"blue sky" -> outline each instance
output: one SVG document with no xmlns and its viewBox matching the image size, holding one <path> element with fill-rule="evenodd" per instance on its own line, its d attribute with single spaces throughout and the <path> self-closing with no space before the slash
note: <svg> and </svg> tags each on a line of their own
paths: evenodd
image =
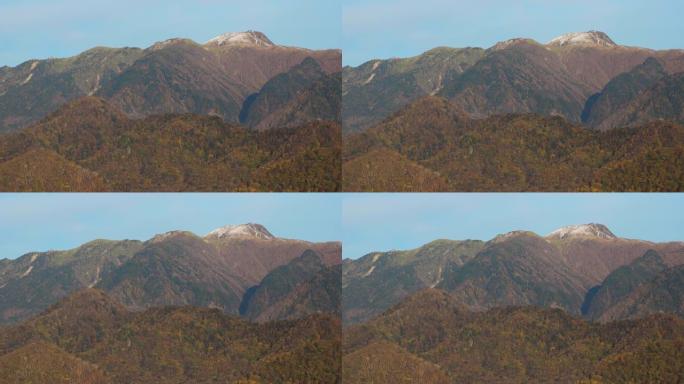
<svg viewBox="0 0 684 384">
<path fill-rule="evenodd" d="M 464 47 L 469 46 L 489 47 L 499 41 L 515 37 L 529 37 L 544 43 L 563 33 L 591 30 L 600 30 L 607 33 L 618 44 L 641 46 L 657 49 L 672 48 L 683 48 L 684 24 L 680 18 L 684 13 L 684 1 L 673 0 L 477 0 L 343 0 L 343 58 L 345 65 L 357 65 L 374 58 L 404 57 L 416 55 L 436 46 Z"/>
<path fill-rule="evenodd" d="M 275 236 L 313 241 L 340 240 L 341 211 L 340 200 L 336 194 L 193 194 L 34 194 L 25 193 L 21 194 L 0 194 L 0 258 L 15 258 L 29 251 L 43 251 L 51 249 L 69 249 L 88 241 L 100 238 L 111 239 L 131 239 L 146 240 L 157 234 L 172 230 L 189 230 L 201 236 L 222 225 L 252 222 L 263 224 Z"/>
<path fill-rule="evenodd" d="M 221 33 L 252 29 L 262 31 L 278 44 L 316 48 L 339 48 L 341 43 L 341 4 L 335 0 L 176 0 L 170 1 L 154 0 L 1 0 L 0 5 L 0 66 L 7 65 L 13 66 L 33 58 L 64 57 L 73 55 L 95 46 L 108 46 L 115 47 L 128 46 L 147 47 L 155 42 L 174 37 L 186 37 L 202 43 Z"/>
<path fill-rule="evenodd" d="M 546 194 L 529 193 L 525 194 L 345 194 L 343 198 L 342 235 L 344 258 L 358 258 L 372 251 L 384 251 L 394 249 L 411 249 L 436 239 L 473 239 L 488 240 L 499 234 L 514 230 L 531 230 L 543 236 L 562 226 L 594 222 L 604 224 L 616 235 L 620 237 L 657 241 L 684 240 L 684 194 Z"/>
</svg>

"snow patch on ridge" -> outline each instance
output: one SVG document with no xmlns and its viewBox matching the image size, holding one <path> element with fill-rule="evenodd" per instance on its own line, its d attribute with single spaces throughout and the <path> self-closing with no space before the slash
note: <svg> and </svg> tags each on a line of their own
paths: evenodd
<svg viewBox="0 0 684 384">
<path fill-rule="evenodd" d="M 249 223 L 248 224 L 232 225 L 228 225 L 214 230 L 208 233 L 206 237 L 214 236 L 221 238 L 251 238 L 266 239 L 266 240 L 275 238 L 265 227 L 259 224 Z"/>
<path fill-rule="evenodd" d="M 551 40 L 548 45 L 564 46 L 571 45 L 577 45 L 600 46 L 608 47 L 617 46 L 607 34 L 599 31 L 589 31 L 587 32 L 578 32 L 565 34 Z"/>
<path fill-rule="evenodd" d="M 560 239 L 575 237 L 590 237 L 608 239 L 613 239 L 617 238 L 605 225 L 593 223 L 588 224 L 565 226 L 550 233 L 547 237 L 556 237 Z"/>
</svg>

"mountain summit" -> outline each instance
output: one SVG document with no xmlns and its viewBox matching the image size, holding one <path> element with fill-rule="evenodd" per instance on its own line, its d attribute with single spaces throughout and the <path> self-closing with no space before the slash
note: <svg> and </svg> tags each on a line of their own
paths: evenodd
<svg viewBox="0 0 684 384">
<path fill-rule="evenodd" d="M 560 228 L 550 233 L 547 237 L 555 237 L 561 239 L 576 237 L 591 237 L 609 239 L 613 239 L 617 238 L 605 225 L 593 223 L 588 224 L 578 225 L 572 225 Z"/>
<path fill-rule="evenodd" d="M 264 239 L 266 240 L 275 238 L 265 227 L 259 224 L 249 223 L 248 224 L 232 225 L 228 225 L 214 230 L 208 233 L 206 237 L 216 236 L 218 238 L 253 238 Z"/>
<path fill-rule="evenodd" d="M 214 44 L 220 46 L 226 45 L 241 46 L 253 46 L 268 47 L 276 45 L 265 35 L 261 32 L 251 30 L 244 32 L 233 32 L 225 33 L 209 40 L 206 44 Z"/>
<path fill-rule="evenodd" d="M 590 31 L 586 32 L 578 32 L 565 34 L 551 40 L 547 45 L 556 46 L 580 45 L 585 46 L 593 46 L 612 47 L 617 45 L 608 35 L 603 32 L 597 31 Z"/>
</svg>

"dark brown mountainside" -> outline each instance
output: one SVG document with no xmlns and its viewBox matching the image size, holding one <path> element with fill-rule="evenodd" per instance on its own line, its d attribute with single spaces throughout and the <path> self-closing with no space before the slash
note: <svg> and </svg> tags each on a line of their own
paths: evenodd
<svg viewBox="0 0 684 384">
<path fill-rule="evenodd" d="M 338 121 L 339 109 L 341 103 L 328 100 L 333 99 L 339 100 L 340 84 L 332 81 L 332 76 L 326 74 L 313 58 L 308 58 L 285 73 L 275 76 L 264 85 L 259 92 L 252 95 L 245 103 L 241 112 L 240 121 L 247 126 L 261 130 L 284 127 L 290 124 L 301 124 L 303 119 L 287 119 L 283 114 L 288 115 L 283 109 L 288 109 L 288 104 L 297 103 L 316 103 L 312 98 L 321 97 L 320 104 L 328 110 L 322 111 L 311 110 L 310 120 L 319 119 Z M 269 117 L 277 111 L 281 111 L 278 117 Z M 299 105 L 300 114 L 306 114 Z M 275 120 L 274 122 L 264 121 L 268 119 Z"/>
<path fill-rule="evenodd" d="M 603 282 L 588 293 L 583 306 L 583 315 L 589 319 L 596 320 L 611 307 L 623 299 L 630 294 L 643 283 L 651 281 L 660 273 L 667 269 L 667 267 L 659 253 L 653 250 L 649 250 L 642 256 L 627 265 L 619 267 L 609 274 Z"/>
<path fill-rule="evenodd" d="M 324 313 L 340 315 L 341 289 L 341 265 L 326 266 L 316 252 L 307 249 L 300 257 L 294 259 L 287 264 L 274 269 L 257 285 L 249 289 L 244 295 L 240 308 L 240 314 L 249 319 L 261 322 L 283 319 L 301 318 L 314 313 Z"/>
<path fill-rule="evenodd" d="M 251 31 L 222 35 L 203 45 L 187 39 L 171 39 L 156 43 L 147 49 L 127 48 L 118 49 L 96 48 L 71 58 L 62 59 L 32 60 L 14 68 L 4 68 L 0 73 L 0 133 L 13 131 L 29 126 L 71 101 L 85 96 L 96 95 L 109 100 L 132 117 L 148 116 L 154 114 L 181 113 L 205 114 L 219 116 L 229 123 L 237 123 L 244 100 L 257 91 L 270 79 L 289 70 L 307 58 L 316 60 L 326 74 L 341 72 L 341 54 L 339 50 L 314 50 L 276 45 L 260 33 Z M 255 39 L 252 35 L 262 35 Z"/>
<path fill-rule="evenodd" d="M 612 127 L 610 122 L 604 122 L 604 120 L 609 119 L 611 115 L 623 108 L 645 90 L 652 86 L 660 79 L 666 76 L 667 73 L 662 66 L 659 61 L 653 58 L 649 58 L 645 62 L 631 70 L 615 77 L 605 86 L 601 92 L 594 95 L 588 100 L 582 113 L 582 121 L 586 124 L 593 127 L 597 127 L 604 130 Z"/>
<path fill-rule="evenodd" d="M 529 232 L 511 232 L 497 237 L 486 244 L 484 248 L 473 258 L 461 266 L 452 264 L 447 267 L 436 287 L 447 291 L 460 302 L 475 310 L 480 310 L 496 307 L 530 305 L 546 308 L 560 308 L 571 314 L 579 315 L 587 285 L 586 279 L 579 275 L 560 260 L 558 249 L 541 237 Z"/>
<path fill-rule="evenodd" d="M 617 109 L 609 116 L 605 119 L 604 126 L 637 126 L 652 121 L 663 120 L 684 123 L 684 72 L 682 72 L 662 77 L 650 87 L 634 97 L 630 102 Z"/>
<path fill-rule="evenodd" d="M 661 313 L 674 313 L 680 316 L 684 316 L 684 266 L 680 265 L 666 269 L 658 274 L 652 279 L 643 283 L 635 288 L 628 294 L 619 300 L 612 306 L 603 312 L 599 318 L 600 321 L 610 321 L 614 319 L 633 318 L 641 318 L 652 314 Z"/>
<path fill-rule="evenodd" d="M 452 79 L 447 78 L 445 86 L 438 94 L 457 103 L 474 116 L 485 116 L 504 113 L 534 113 L 546 116 L 556 115 L 562 116 L 571 121 L 578 121 L 589 89 L 573 80 L 560 60 L 553 52 L 535 42 L 523 40 L 511 42 L 504 47 L 491 49 L 486 56 L 462 73 Z"/>
<path fill-rule="evenodd" d="M 244 290 L 245 282 L 229 270 L 217 268 L 218 250 L 201 238 L 187 232 L 175 232 L 162 235 L 147 242 L 146 246 L 120 267 L 110 273 L 103 276 L 96 286 L 106 292 L 117 301 L 134 310 L 150 307 L 193 305 L 192 306 L 217 308 L 226 313 L 236 313 Z"/>
<path fill-rule="evenodd" d="M 339 242 L 317 243 L 275 237 L 259 224 L 243 224 L 219 228 L 203 238 L 188 232 L 176 231 L 158 235 L 145 242 L 96 240 L 72 250 L 28 254 L 0 265 L 0 323 L 15 323 L 32 316 L 72 293 L 90 287 L 101 289 L 130 309 L 139 310 L 144 308 L 175 305 L 187 305 L 217 308 L 224 312 L 237 315 L 245 292 L 262 281 L 269 273 L 309 252 L 318 254 L 320 269 L 340 264 L 341 248 Z M 300 311 L 291 311 L 283 315 L 292 318 L 318 312 L 328 312 L 329 305 L 322 301 L 319 307 L 315 302 Z M 312 291 L 332 284 L 325 279 L 317 286 L 312 279 L 304 279 Z M 307 292 L 302 288 L 303 298 L 294 294 L 285 300 L 289 303 L 305 299 Z M 279 312 L 272 315 L 271 319 L 279 319 Z M 273 306 L 282 305 L 276 300 L 272 300 Z"/>
<path fill-rule="evenodd" d="M 52 307 L 45 313 L 18 326 L 0 329 L 0 372 L 8 372 L 10 378 L 19 382 L 23 379 L 43 379 L 82 384 L 97 383 L 148 383 L 153 382 L 176 383 L 214 383 L 219 382 L 242 383 L 340 383 L 340 347 L 341 329 L 339 320 L 329 316 L 315 315 L 295 321 L 284 321 L 256 324 L 222 314 L 219 310 L 187 307 L 179 308 L 157 308 L 135 313 L 126 311 L 122 306 L 96 290 L 85 290 Z M 24 358 L 45 358 L 27 365 Z"/>
<path fill-rule="evenodd" d="M 578 383 L 677 382 L 684 373 L 684 320 L 673 316 L 659 315 L 640 320 L 593 324 L 571 316 L 560 310 L 521 307 L 499 308 L 481 312 L 469 312 L 445 292 L 429 289 L 415 295 L 368 323 L 346 328 L 343 341 L 343 381 L 353 383 L 379 382 L 387 377 L 398 378 L 399 382 L 416 379 L 419 374 L 441 383 L 527 383 L 531 382 Z M 391 360 L 398 356 L 405 363 L 401 366 Z"/>
<path fill-rule="evenodd" d="M 0 191 L 86 191 L 95 190 L 118 191 L 238 191 L 250 190 L 273 191 L 334 191 L 340 189 L 340 129 L 338 124 L 330 122 L 312 122 L 298 127 L 259 132 L 254 132 L 240 126 L 225 123 L 218 118 L 189 115 L 165 115 L 136 120 L 129 119 L 102 99 L 89 97 L 70 103 L 35 126 L 13 134 L 0 136 Z"/>
<path fill-rule="evenodd" d="M 596 132 L 568 122 L 560 117 L 542 117 L 534 115 L 508 115 L 477 119 L 469 118 L 461 109 L 443 98 L 427 97 L 416 102 L 366 132 L 345 137 L 343 160 L 344 191 L 379 191 L 381 185 L 384 191 L 419 190 L 420 184 L 412 182 L 410 172 L 396 169 L 400 165 L 377 156 L 379 149 L 397 152 L 404 160 L 401 166 L 405 168 L 421 168 L 433 172 L 428 186 L 435 190 L 450 191 L 678 191 L 684 190 L 684 126 L 668 122 L 655 122 L 634 128 L 614 129 L 607 132 Z M 378 177 L 377 184 L 365 175 L 371 169 Z M 448 183 L 445 188 L 438 189 L 440 179 Z"/>
<path fill-rule="evenodd" d="M 119 75 L 107 83 L 103 84 L 97 95 L 104 98 L 131 117 L 141 117 L 154 114 L 175 113 L 193 113 L 203 115 L 216 115 L 229 122 L 237 122 L 243 96 L 247 91 L 222 70 L 219 57 L 193 41 L 178 39 L 167 43 L 161 47 L 148 50 L 144 55 Z"/>
</svg>

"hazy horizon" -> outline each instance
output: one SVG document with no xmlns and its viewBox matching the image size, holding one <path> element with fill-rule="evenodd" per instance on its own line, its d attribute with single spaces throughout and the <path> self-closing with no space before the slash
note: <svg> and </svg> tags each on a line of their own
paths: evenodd
<svg viewBox="0 0 684 384">
<path fill-rule="evenodd" d="M 28 252 L 71 249 L 89 241 L 97 239 L 121 240 L 126 239 L 147 240 L 157 234 L 173 230 L 185 230 L 203 236 L 212 230 L 230 224 L 258 223 L 264 225 L 274 236 L 318 242 L 340 240 L 340 211 L 338 198 L 333 194 L 265 193 L 219 193 L 95 193 L 91 194 L 69 193 L 28 194 L 24 193 L 0 194 L 0 258 L 14 259 Z"/>
<path fill-rule="evenodd" d="M 680 39 L 684 32 L 684 25 L 678 18 L 684 11 L 684 3 L 671 0 L 657 0 L 645 3 L 637 0 L 609 0 L 598 3 L 590 0 L 580 0 L 572 2 L 556 1 L 525 0 L 514 3 L 501 0 L 489 0 L 477 2 L 442 0 L 426 0 L 418 2 L 407 0 L 343 0 L 343 65 L 357 66 L 372 59 L 385 59 L 395 57 L 412 57 L 437 46 L 489 48 L 498 42 L 512 38 L 531 38 L 543 43 L 566 33 L 598 30 L 607 33 L 617 44 L 658 49 L 684 48 Z"/>
<path fill-rule="evenodd" d="M 156 0 L 144 1 L 121 0 L 116 2 L 76 0 L 5 0 L 0 7 L 0 66 L 15 66 L 29 60 L 38 59 L 71 57 L 96 46 L 146 48 L 156 42 L 178 37 L 189 38 L 201 44 L 222 33 L 255 30 L 263 32 L 276 44 L 316 49 L 339 48 L 341 41 L 341 10 L 339 4 L 309 0 L 295 0 L 285 3 L 272 0 L 255 0 L 248 2 L 229 0 L 184 0 L 171 3 Z"/>
<path fill-rule="evenodd" d="M 568 225 L 598 223 L 606 225 L 616 236 L 657 242 L 676 241 L 684 240 L 681 230 L 684 226 L 684 196 L 677 194 L 650 194 L 580 193 L 570 194 L 548 193 L 402 193 L 398 194 L 374 193 L 370 194 L 348 194 L 343 199 L 342 229 L 343 257 L 355 259 L 374 251 L 402 250 L 413 249 L 437 239 L 465 240 L 470 239 L 487 241 L 500 234 L 515 230 L 528 230 L 544 236 L 556 229 Z"/>
</svg>

